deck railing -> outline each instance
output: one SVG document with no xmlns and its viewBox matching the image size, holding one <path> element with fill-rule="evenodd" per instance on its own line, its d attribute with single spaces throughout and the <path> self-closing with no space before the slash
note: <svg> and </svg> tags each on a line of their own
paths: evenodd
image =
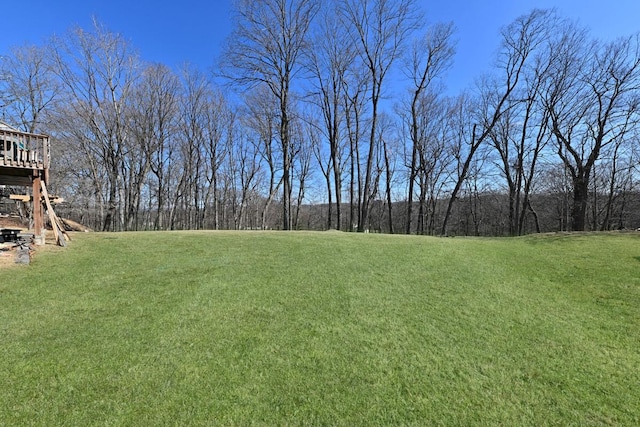
<svg viewBox="0 0 640 427">
<path fill-rule="evenodd" d="M 16 131 L 14 130 L 0 129 L 0 166 L 34 169 L 48 169 L 50 165 L 50 144 L 49 137 L 45 135 Z"/>
</svg>

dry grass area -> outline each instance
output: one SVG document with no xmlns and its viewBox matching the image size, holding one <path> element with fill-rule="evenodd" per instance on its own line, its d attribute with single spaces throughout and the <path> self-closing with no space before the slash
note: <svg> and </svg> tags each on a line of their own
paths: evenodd
<svg viewBox="0 0 640 427">
<path fill-rule="evenodd" d="M 11 250 L 13 243 L 0 243 L 0 269 L 5 269 L 19 266 L 20 265 L 15 263 L 15 258 L 16 254 L 15 250 Z M 0 217 L 0 229 L 8 228 L 19 229 L 22 231 L 28 231 L 28 225 L 24 224 L 19 218 L 11 217 Z M 57 247 L 55 237 L 49 229 L 46 234 L 45 245 L 43 246 L 34 246 L 36 252 L 31 256 L 37 256 L 37 253 L 50 250 Z"/>
<path fill-rule="evenodd" d="M 0 229 L 5 228 L 10 228 L 26 230 L 28 228 L 28 224 L 25 224 L 20 218 L 16 217 L 10 217 L 0 216 Z"/>
<path fill-rule="evenodd" d="M 10 247 L 14 245 L 0 242 L 0 268 L 5 268 L 16 265 L 14 261 L 15 259 L 15 251 L 7 250 Z M 27 226 L 25 226 L 19 218 L 9 217 L 0 217 L 0 229 L 9 228 L 16 229 L 27 230 Z"/>
<path fill-rule="evenodd" d="M 46 238 L 45 246 L 33 246 L 34 251 L 31 256 L 31 261 L 40 254 L 46 252 L 65 249 L 57 245 L 52 232 L 48 230 Z M 16 254 L 14 250 L 6 251 L 2 250 L 4 244 L 0 242 L 0 270 L 11 268 L 18 268 L 22 266 L 20 264 L 16 264 L 15 259 Z"/>
<path fill-rule="evenodd" d="M 0 269 L 6 268 L 15 265 L 14 259 L 14 255 L 15 255 L 13 251 L 10 251 L 4 250 L 5 248 L 3 243 L 0 243 Z"/>
</svg>

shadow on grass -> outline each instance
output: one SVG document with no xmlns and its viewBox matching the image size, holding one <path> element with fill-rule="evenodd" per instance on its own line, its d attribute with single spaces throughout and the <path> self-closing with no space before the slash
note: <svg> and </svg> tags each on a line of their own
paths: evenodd
<svg viewBox="0 0 640 427">
<path fill-rule="evenodd" d="M 588 234 L 585 232 L 550 232 L 548 233 L 532 234 L 525 236 L 528 243 L 533 244 L 546 244 L 553 243 L 561 241 L 574 240 L 582 240 Z"/>
<path fill-rule="evenodd" d="M 547 243 L 551 243 L 570 240 L 575 241 L 581 241 L 595 237 L 616 238 L 622 235 L 630 234 L 631 235 L 640 235 L 640 233 L 633 231 L 620 230 L 622 231 L 577 231 L 573 232 L 569 231 L 547 232 L 547 233 L 532 234 L 524 236 L 530 244 Z M 640 260 L 640 256 L 635 258 Z"/>
</svg>

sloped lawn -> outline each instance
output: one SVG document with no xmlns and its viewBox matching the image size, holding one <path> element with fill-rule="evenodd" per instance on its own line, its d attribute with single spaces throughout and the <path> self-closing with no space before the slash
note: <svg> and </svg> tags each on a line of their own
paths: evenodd
<svg viewBox="0 0 640 427">
<path fill-rule="evenodd" d="M 640 425 L 640 236 L 636 234 L 551 235 L 504 239 L 435 238 L 337 233 L 167 232 L 163 233 L 78 234 L 67 249 L 41 251 L 29 267 L 18 266 L 0 270 L 0 425 L 180 425 L 479 425 Z"/>
</svg>

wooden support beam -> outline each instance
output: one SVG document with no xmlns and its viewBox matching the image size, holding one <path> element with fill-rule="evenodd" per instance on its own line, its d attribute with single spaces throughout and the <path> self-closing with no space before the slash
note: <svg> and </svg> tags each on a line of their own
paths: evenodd
<svg viewBox="0 0 640 427">
<path fill-rule="evenodd" d="M 56 240 L 57 244 L 61 246 L 66 247 L 66 242 L 70 239 L 69 235 L 65 232 L 64 227 L 59 219 L 55 213 L 49 200 L 49 196 L 47 192 L 45 181 L 41 181 L 41 186 L 42 194 L 44 198 L 51 224 Z"/>
<path fill-rule="evenodd" d="M 25 202 L 30 202 L 33 200 L 32 196 L 28 194 L 24 195 L 14 194 L 10 194 L 8 199 L 15 200 Z M 64 202 L 64 199 L 61 197 L 53 195 L 49 195 L 49 199 L 50 203 L 55 204 L 59 204 Z"/>
<path fill-rule="evenodd" d="M 27 187 L 32 184 L 31 180 L 29 176 L 21 176 L 5 175 L 0 172 L 0 185 L 17 186 L 23 186 Z M 26 171 L 29 172 L 31 171 Z"/>
<path fill-rule="evenodd" d="M 44 215 L 42 203 L 41 179 L 39 174 L 34 174 L 32 181 L 33 203 L 32 211 L 34 227 L 34 234 L 36 237 L 36 241 L 44 243 L 45 238 L 44 221 Z"/>
<path fill-rule="evenodd" d="M 27 195 L 10 194 L 9 197 L 9 199 L 14 200 L 16 200 L 24 202 L 29 202 L 32 200 L 32 196 L 27 194 Z"/>
</svg>

